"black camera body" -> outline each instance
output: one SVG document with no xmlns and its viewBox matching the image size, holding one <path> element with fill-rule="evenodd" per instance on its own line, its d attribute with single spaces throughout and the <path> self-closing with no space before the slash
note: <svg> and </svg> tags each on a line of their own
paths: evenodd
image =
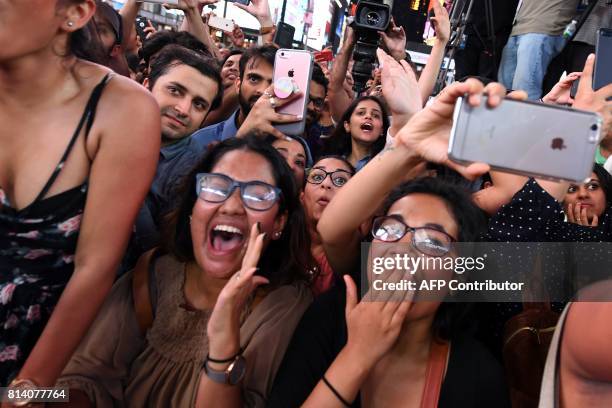
<svg viewBox="0 0 612 408">
<path fill-rule="evenodd" d="M 384 4 L 382 0 L 360 0 L 357 5 L 355 16 L 354 20 L 352 24 L 356 34 L 357 40 L 353 54 L 354 63 L 352 73 L 354 84 L 353 89 L 358 93 L 363 91 L 368 80 L 371 76 L 373 69 L 373 65 L 376 61 L 376 50 L 380 42 L 379 32 L 387 31 L 391 18 L 391 8 L 388 4 Z"/>
</svg>

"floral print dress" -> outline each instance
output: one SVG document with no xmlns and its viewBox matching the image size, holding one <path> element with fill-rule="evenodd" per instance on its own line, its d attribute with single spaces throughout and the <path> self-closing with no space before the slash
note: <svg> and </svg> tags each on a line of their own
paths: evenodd
<svg viewBox="0 0 612 408">
<path fill-rule="evenodd" d="M 93 123 L 97 104 L 103 89 L 110 78 L 108 74 L 94 89 L 79 123 L 58 165 L 38 196 L 31 204 L 20 210 L 14 209 L 5 193 L 0 186 L 0 386 L 6 386 L 18 373 L 42 332 L 74 270 L 74 258 L 87 192 L 87 182 L 51 197 L 45 197 L 60 173 L 70 153 L 84 126 L 86 138 Z"/>
</svg>

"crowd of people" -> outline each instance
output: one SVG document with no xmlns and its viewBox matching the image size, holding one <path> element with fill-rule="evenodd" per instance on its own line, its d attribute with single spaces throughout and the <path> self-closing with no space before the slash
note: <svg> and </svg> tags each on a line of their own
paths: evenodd
<svg viewBox="0 0 612 408">
<path fill-rule="evenodd" d="M 180 0 L 172 6 L 185 12 L 180 31 L 145 29 L 146 39 L 139 36 L 134 25 L 141 3 L 128 0 L 119 12 L 99 0 L 22 0 L 0 5 L 0 386 L 19 391 L 59 386 L 69 390 L 70 401 L 56 404 L 78 407 L 243 407 L 398 407 L 498 407 L 610 406 L 612 402 L 612 354 L 610 350 L 612 302 L 580 302 L 546 305 L 554 320 L 542 359 L 525 359 L 526 364 L 508 364 L 506 326 L 527 309 L 516 303 L 484 304 L 421 300 L 403 292 L 373 295 L 361 274 L 362 242 L 406 244 L 423 257 L 450 256 L 456 242 L 612 242 L 612 83 L 594 91 L 592 81 L 596 55 L 584 55 L 582 71 L 568 73 L 543 97 L 541 91 L 547 64 L 564 47 L 556 32 L 575 13 L 576 4 L 524 0 L 502 58 L 499 83 L 487 78 L 464 78 L 432 97 L 451 31 L 448 11 L 435 0 L 431 22 L 437 34 L 426 66 L 419 72 L 407 53 L 405 30 L 392 22 L 380 36 L 376 67 L 363 93 L 355 94 L 351 69 L 357 36 L 350 26 L 332 62 L 314 62 L 307 98 L 304 134 L 285 136 L 275 126 L 303 119 L 277 110 L 293 100 L 275 97 L 273 74 L 277 45 L 267 0 L 236 5 L 254 16 L 262 26 L 260 44 L 247 47 L 239 26 L 230 35 L 231 47 L 219 43 L 201 9 L 216 0 Z M 602 121 L 599 159 L 585 183 L 556 182 L 492 170 L 487 163 L 459 164 L 449 159 L 448 148 L 455 104 L 463 96 L 469 105 L 495 109 L 507 100 L 542 99 L 538 102 L 598 113 Z M 528 17 L 555 11 L 544 32 Z M 611 293 L 609 280 L 582 289 L 594 293 Z M 570 96 L 571 85 L 580 78 L 577 94 Z"/>
</svg>

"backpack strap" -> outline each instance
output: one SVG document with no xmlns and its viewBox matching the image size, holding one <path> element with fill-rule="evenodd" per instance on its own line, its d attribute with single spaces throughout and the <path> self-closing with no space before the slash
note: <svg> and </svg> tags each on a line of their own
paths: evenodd
<svg viewBox="0 0 612 408">
<path fill-rule="evenodd" d="M 132 282 L 132 288 L 135 313 L 141 333 L 144 335 L 152 325 L 155 313 L 156 297 L 156 288 L 154 271 L 155 269 L 155 261 L 157 257 L 157 249 L 153 249 L 145 253 L 139 258 L 133 271 Z"/>
</svg>

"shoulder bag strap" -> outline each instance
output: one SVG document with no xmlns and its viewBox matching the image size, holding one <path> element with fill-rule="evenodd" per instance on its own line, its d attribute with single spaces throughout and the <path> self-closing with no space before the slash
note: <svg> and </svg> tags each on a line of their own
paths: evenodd
<svg viewBox="0 0 612 408">
<path fill-rule="evenodd" d="M 421 408 L 437 408 L 441 387 L 446 369 L 449 350 L 449 343 L 438 340 L 433 340 L 431 346 L 425 381 L 425 385 L 423 391 L 421 403 Z"/>
</svg>

